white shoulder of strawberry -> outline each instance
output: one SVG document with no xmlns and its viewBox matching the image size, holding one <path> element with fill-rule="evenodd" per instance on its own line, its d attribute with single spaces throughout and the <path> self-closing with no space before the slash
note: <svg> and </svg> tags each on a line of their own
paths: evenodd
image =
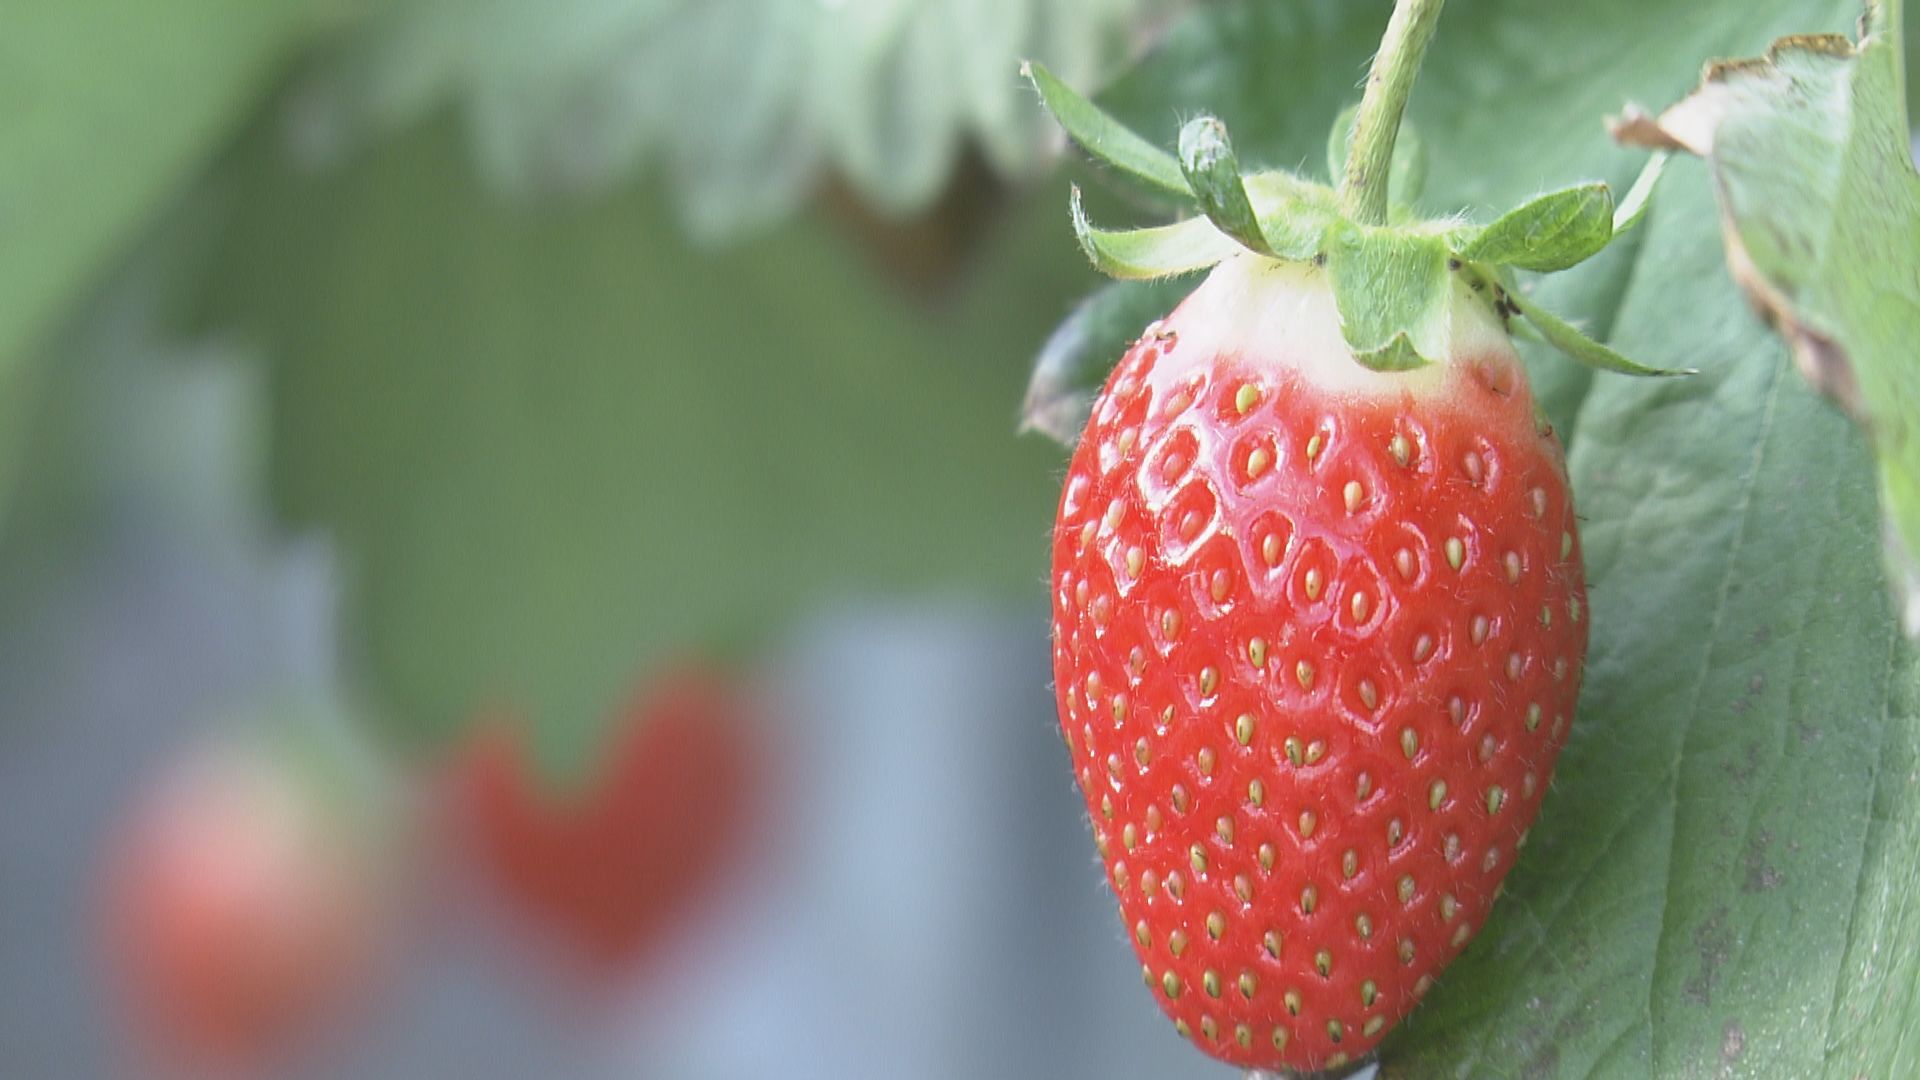
<svg viewBox="0 0 1920 1080">
<path fill-rule="evenodd" d="M 1197 365 L 1213 357 L 1234 356 L 1254 367 L 1284 367 L 1295 371 L 1313 385 L 1331 393 L 1372 397 L 1436 389 L 1447 375 L 1444 364 L 1432 364 L 1405 371 L 1381 370 L 1360 362 L 1342 333 L 1327 269 L 1313 263 L 1265 258 L 1242 252 L 1223 259 L 1166 322 L 1181 335 L 1180 357 Z M 1451 297 L 1428 322 L 1416 329 L 1417 338 L 1433 356 L 1472 358 L 1513 369 L 1519 364 L 1500 314 L 1462 277 L 1449 281 Z"/>
</svg>

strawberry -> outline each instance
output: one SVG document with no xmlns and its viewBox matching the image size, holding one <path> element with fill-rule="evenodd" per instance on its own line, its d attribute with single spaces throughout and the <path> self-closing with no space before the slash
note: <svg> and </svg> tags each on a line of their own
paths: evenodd
<svg viewBox="0 0 1920 1080">
<path fill-rule="evenodd" d="M 349 806 L 335 776 L 319 777 L 308 761 L 258 743 L 231 742 L 199 749 L 171 767 L 143 797 L 108 855 L 103 936 L 114 973 L 161 1054 L 192 1070 L 253 1070 L 281 1063 L 330 1016 L 342 1010 L 371 974 L 391 910 L 375 849 L 361 819 L 367 801 L 358 792 Z"/>
<path fill-rule="evenodd" d="M 1579 262 L 1636 219 L 1656 170 L 1617 213 L 1605 184 L 1544 195 L 1483 228 L 1387 212 L 1386 182 L 1418 176 L 1417 163 L 1392 156 L 1400 108 L 1439 4 L 1402 0 L 1349 136 L 1333 139 L 1339 191 L 1282 172 L 1242 176 L 1223 126 L 1204 116 L 1183 128 L 1176 161 L 1033 68 L 1045 102 L 1079 142 L 1123 171 L 1195 202 L 1202 216 L 1130 234 L 1093 229 L 1074 198 L 1075 231 L 1098 267 L 1121 277 L 1150 277 L 1213 266 L 1207 279 L 1124 355 L 1095 399 L 1066 473 L 1052 541 L 1053 663 L 1060 725 L 1144 982 L 1178 1031 L 1211 1056 L 1247 1068 L 1309 1071 L 1341 1067 L 1370 1053 L 1484 925 L 1544 799 L 1578 699 L 1588 630 L 1578 529 L 1560 445 L 1536 407 L 1508 328 L 1522 314 L 1551 342 L 1594 366 L 1653 375 L 1541 310 L 1515 288 L 1513 268 L 1549 270 Z"/>
<path fill-rule="evenodd" d="M 1545 792 L 1578 694 L 1587 630 L 1577 534 L 1557 440 L 1536 428 L 1524 373 L 1497 323 L 1463 300 L 1448 360 L 1416 376 L 1366 371 L 1340 341 L 1324 274 L 1235 256 L 1125 356 L 1106 386 L 1068 471 L 1053 543 L 1054 663 L 1060 719 L 1106 865 L 1149 983 L 1180 1028 L 1217 1056 L 1248 1067 L 1322 1068 L 1367 1050 L 1409 1010 L 1482 924 Z"/>
<path fill-rule="evenodd" d="M 488 880 L 538 928 L 567 949 L 587 972 L 608 977 L 627 971 L 685 915 L 738 847 L 751 795 L 751 745 L 743 723 L 744 705 L 729 683 L 707 671 L 686 667 L 658 679 L 622 713 L 599 772 L 573 792 L 551 791 L 539 777 L 516 726 L 484 725 L 453 765 L 451 818 L 458 842 Z"/>
</svg>

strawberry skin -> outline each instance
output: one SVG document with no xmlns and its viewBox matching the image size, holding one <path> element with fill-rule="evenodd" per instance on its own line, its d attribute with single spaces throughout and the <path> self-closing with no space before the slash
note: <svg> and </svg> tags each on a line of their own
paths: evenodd
<svg viewBox="0 0 1920 1080">
<path fill-rule="evenodd" d="M 1149 988 L 1179 1030 L 1212 1056 L 1248 1068 L 1312 1070 L 1339 1066 L 1369 1053 L 1481 927 L 1546 792 L 1578 695 L 1587 635 L 1580 551 L 1559 442 L 1537 424 L 1525 376 L 1495 313 L 1458 281 L 1443 362 L 1414 372 L 1377 373 L 1358 365 L 1345 345 L 1322 271 L 1238 255 L 1129 350 L 1096 403 L 1065 480 L 1052 546 L 1053 642 L 1059 717 L 1104 863 Z"/>
</svg>

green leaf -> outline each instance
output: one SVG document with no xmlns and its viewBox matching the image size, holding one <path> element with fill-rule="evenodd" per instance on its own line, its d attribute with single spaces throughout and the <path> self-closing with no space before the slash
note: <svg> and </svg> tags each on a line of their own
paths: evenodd
<svg viewBox="0 0 1920 1080">
<path fill-rule="evenodd" d="M 1426 365 L 1440 352 L 1435 335 L 1443 333 L 1452 287 L 1446 242 L 1438 236 L 1414 235 L 1344 223 L 1329 236 L 1327 268 L 1345 338 L 1361 363 L 1375 370 L 1407 370 Z"/>
<path fill-rule="evenodd" d="M 1101 230 L 1087 221 L 1078 187 L 1070 195 L 1070 209 L 1075 236 L 1094 267 L 1108 276 L 1120 279 L 1157 279 L 1206 269 L 1240 249 L 1235 240 L 1219 231 L 1206 217 L 1194 218 L 1170 225 L 1128 230 Z"/>
<path fill-rule="evenodd" d="M 1148 185 L 1174 195 L 1189 196 L 1188 177 L 1180 162 L 1164 149 L 1151 143 L 1117 121 L 1052 75 L 1042 64 L 1026 63 L 1021 70 L 1031 79 L 1048 111 L 1073 140 L 1092 157 Z"/>
<path fill-rule="evenodd" d="M 1397 135 L 1389 173 L 1389 194 L 1394 203 L 1409 206 L 1418 203 L 1425 186 L 1427 170 L 1427 152 L 1416 127 L 1411 123 L 1403 123 Z M 1336 119 L 1329 135 L 1326 150 L 1330 181 L 1337 183 L 1344 174 L 1352 128 L 1359 107 L 1357 102 L 1342 110 Z"/>
<path fill-rule="evenodd" d="M 73 293 L 179 185 L 252 105 L 288 46 L 313 20 L 303 4 L 252 0 L 184 0 L 180 3 L 103 6 L 39 0 L 11 4 L 0 40 L 0 68 L 8 72 L 0 107 L 10 119 L 0 131 L 0 208 L 4 208 L 6 243 L 0 246 L 0 358 L 11 359 L 28 338 L 43 331 Z"/>
<path fill-rule="evenodd" d="M 1920 370 L 1913 362 L 1914 343 L 1920 340 L 1920 182 L 1912 163 L 1901 71 L 1903 58 L 1897 4 L 1875 9 L 1875 30 L 1856 45 L 1838 36 L 1786 38 L 1762 60 L 1716 65 L 1696 92 L 1655 119 L 1642 118 L 1626 130 L 1643 141 L 1704 155 L 1710 163 L 1727 228 L 1728 260 L 1740 284 L 1786 338 L 1802 373 L 1871 432 L 1879 463 L 1881 500 L 1889 525 L 1888 563 L 1910 634 L 1920 634 Z"/>
<path fill-rule="evenodd" d="M 1863 440 L 1804 388 L 1719 271 L 1717 224 L 1696 167 L 1665 193 L 1673 212 L 1654 220 L 1614 329 L 1622 348 L 1674 350 L 1702 359 L 1703 375 L 1683 381 L 1598 378 L 1582 409 L 1570 466 L 1581 514 L 1594 633 L 1581 705 L 1549 799 L 1486 930 L 1388 1050 L 1388 1075 L 1659 1077 L 1730 1073 L 1788 1078 L 1912 1075 L 1900 1027 L 1862 1033 L 1861 1018 L 1885 1006 L 1910 1010 L 1917 959 L 1911 948 L 1914 869 L 1915 657 L 1899 639 L 1873 566 L 1872 482 Z"/>
<path fill-rule="evenodd" d="M 1169 314 L 1192 286 L 1186 282 L 1170 280 L 1150 283 L 1114 282 L 1084 299 L 1047 339 L 1036 358 L 1021 410 L 1021 431 L 1039 431 L 1068 448 L 1076 444 L 1095 399 L 1113 365 L 1152 322 Z"/>
<path fill-rule="evenodd" d="M 1239 165 L 1224 125 L 1214 118 L 1202 116 L 1189 121 L 1181 130 L 1178 143 L 1180 169 L 1201 211 L 1217 229 L 1251 251 L 1270 256 L 1274 253 L 1263 234 L 1240 173 Z"/>
<path fill-rule="evenodd" d="M 0 485 L 12 471 L 17 420 L 33 411 L 27 399 L 37 378 L 21 369 L 36 345 L 44 344 L 68 309 L 256 103 L 291 44 L 314 25 L 308 6 L 286 0 L 187 0 L 164 4 L 98 4 L 25 0 L 8 5 L 0 38 L 0 114 L 8 118 L 0 127 Z"/>
<path fill-rule="evenodd" d="M 1604 183 L 1588 183 L 1541 195 L 1507 212 L 1478 232 L 1458 253 L 1468 260 L 1544 272 L 1568 269 L 1602 251 L 1612 236 L 1614 204 L 1610 188 Z"/>
<path fill-rule="evenodd" d="M 1508 298 L 1547 342 L 1568 356 L 1594 369 L 1636 376 L 1675 376 L 1698 374 L 1694 369 L 1661 369 L 1638 363 L 1588 336 L 1577 328 L 1536 303 L 1519 290 L 1509 290 Z"/>
<path fill-rule="evenodd" d="M 423 750 L 457 734 L 485 706 L 522 707 L 536 726 L 541 758 L 563 773 L 588 761 L 616 707 L 654 666 L 717 641 L 761 640 L 827 597 L 934 590 L 1025 603 L 1045 571 L 1043 532 L 1057 498 L 1047 445 L 1010 436 L 1028 356 L 1087 269 L 1056 223 L 1064 185 L 1052 185 L 980 255 L 983 269 L 945 304 L 916 305 L 822 222 L 798 223 L 721 254 L 688 250 L 670 210 L 645 189 L 533 212 L 501 202 L 467 167 L 465 143 L 445 126 L 421 131 L 326 179 L 285 164 L 274 138 L 249 144 L 227 179 L 250 193 L 214 262 L 208 328 L 244 334 L 270 360 L 274 497 L 290 528 L 324 530 L 350 571 L 344 618 L 394 741 Z"/>
</svg>

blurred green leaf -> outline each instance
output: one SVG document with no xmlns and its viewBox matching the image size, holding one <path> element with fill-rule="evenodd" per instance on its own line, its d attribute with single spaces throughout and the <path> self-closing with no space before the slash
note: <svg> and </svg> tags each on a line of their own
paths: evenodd
<svg viewBox="0 0 1920 1080">
<path fill-rule="evenodd" d="M 668 175 L 684 222 L 696 237 L 722 240 L 768 224 L 794 209 L 824 173 L 834 173 L 887 213 L 902 215 L 925 208 L 943 191 L 964 145 L 971 143 L 1004 176 L 1030 176 L 1045 159 L 1051 129 L 1018 71 L 1021 60 L 1042 61 L 1071 87 L 1096 87 L 1139 47 L 1149 23 L 1191 0 L 643 0 L 393 0 L 308 86 L 307 105 L 351 141 L 415 121 L 449 101 L 458 107 L 490 182 L 514 192 L 609 187 L 651 163 Z"/>
<path fill-rule="evenodd" d="M 1044 535 L 1055 497 L 1047 447 L 1013 437 L 1026 356 L 1089 275 L 1060 218 L 1061 187 L 980 256 L 990 267 L 943 308 L 929 309 L 889 286 L 842 237 L 808 221 L 720 255 L 689 252 L 655 192 L 631 189 L 591 203 L 504 205 L 472 177 L 460 142 L 440 128 L 404 139 L 342 174 L 314 184 L 257 152 L 243 162 L 247 210 L 235 223 L 208 311 L 211 324 L 247 334 L 273 358 L 276 496 L 292 522 L 326 526 L 339 543 L 350 585 L 350 627 L 403 735 L 416 746 L 452 735 L 489 704 L 527 709 L 549 765 L 577 769 L 635 681 L 676 652 L 772 632 L 799 607 L 837 596 L 948 588 L 1033 596 L 1045 571 Z"/>
<path fill-rule="evenodd" d="M 0 386 L 9 386 L 23 351 L 49 331 L 65 305 L 168 197 L 175 194 L 212 149 L 254 105 L 275 65 L 297 38 L 317 25 L 308 4 L 292 0 L 180 0 L 168 3 L 97 4 L 35 0 L 8 5 L 0 32 L 0 222 Z"/>
<path fill-rule="evenodd" d="M 1386 1077 L 1906 1076 L 1915 1073 L 1920 906 L 1913 903 L 1920 852 L 1918 668 L 1879 586 L 1872 466 L 1862 437 L 1791 374 L 1782 350 L 1753 317 L 1721 265 L 1717 219 L 1700 166 L 1677 161 L 1645 220 L 1618 245 L 1572 272 L 1539 281 L 1527 300 L 1571 314 L 1611 349 L 1704 374 L 1683 381 L 1592 377 L 1559 358 L 1530 363 L 1543 401 L 1572 438 L 1570 463 L 1585 526 L 1595 633 L 1579 720 L 1544 811 L 1488 927 L 1385 1049 Z M 1779 0 L 1692 5 L 1683 20 L 1662 0 L 1574 6 L 1533 0 L 1458 0 L 1449 6 L 1410 107 L 1432 155 L 1426 202 L 1484 216 L 1546 183 L 1596 176 L 1622 185 L 1643 163 L 1605 140 L 1600 121 L 1627 102 L 1677 98 L 1706 57 L 1750 54 L 1782 32 L 1848 28 L 1858 11 L 1850 0 Z M 1176 26 L 1164 47 L 1101 99 L 1122 121 L 1209 111 L 1230 124 L 1243 161 L 1288 166 L 1312 155 L 1385 22 L 1387 4 L 1244 2 L 1221 4 Z"/>
<path fill-rule="evenodd" d="M 0 523 L 10 520 L 4 505 L 25 463 L 24 428 L 42 411 L 38 399 L 48 378 L 35 367 L 85 347 L 55 333 L 88 290 L 257 102 L 274 69 L 295 41 L 318 25 L 304 0 L 182 0 L 172 3 L 95 4 L 32 0 L 9 5 L 0 20 L 0 249 Z"/>
<path fill-rule="evenodd" d="M 1175 279 L 1164 279 L 1155 283 L 1114 282 L 1089 295 L 1052 331 L 1037 356 L 1022 408 L 1022 428 L 1042 433 L 1068 447 L 1076 445 L 1096 393 L 1115 361 L 1154 321 L 1168 315 L 1192 285 Z"/>
</svg>

